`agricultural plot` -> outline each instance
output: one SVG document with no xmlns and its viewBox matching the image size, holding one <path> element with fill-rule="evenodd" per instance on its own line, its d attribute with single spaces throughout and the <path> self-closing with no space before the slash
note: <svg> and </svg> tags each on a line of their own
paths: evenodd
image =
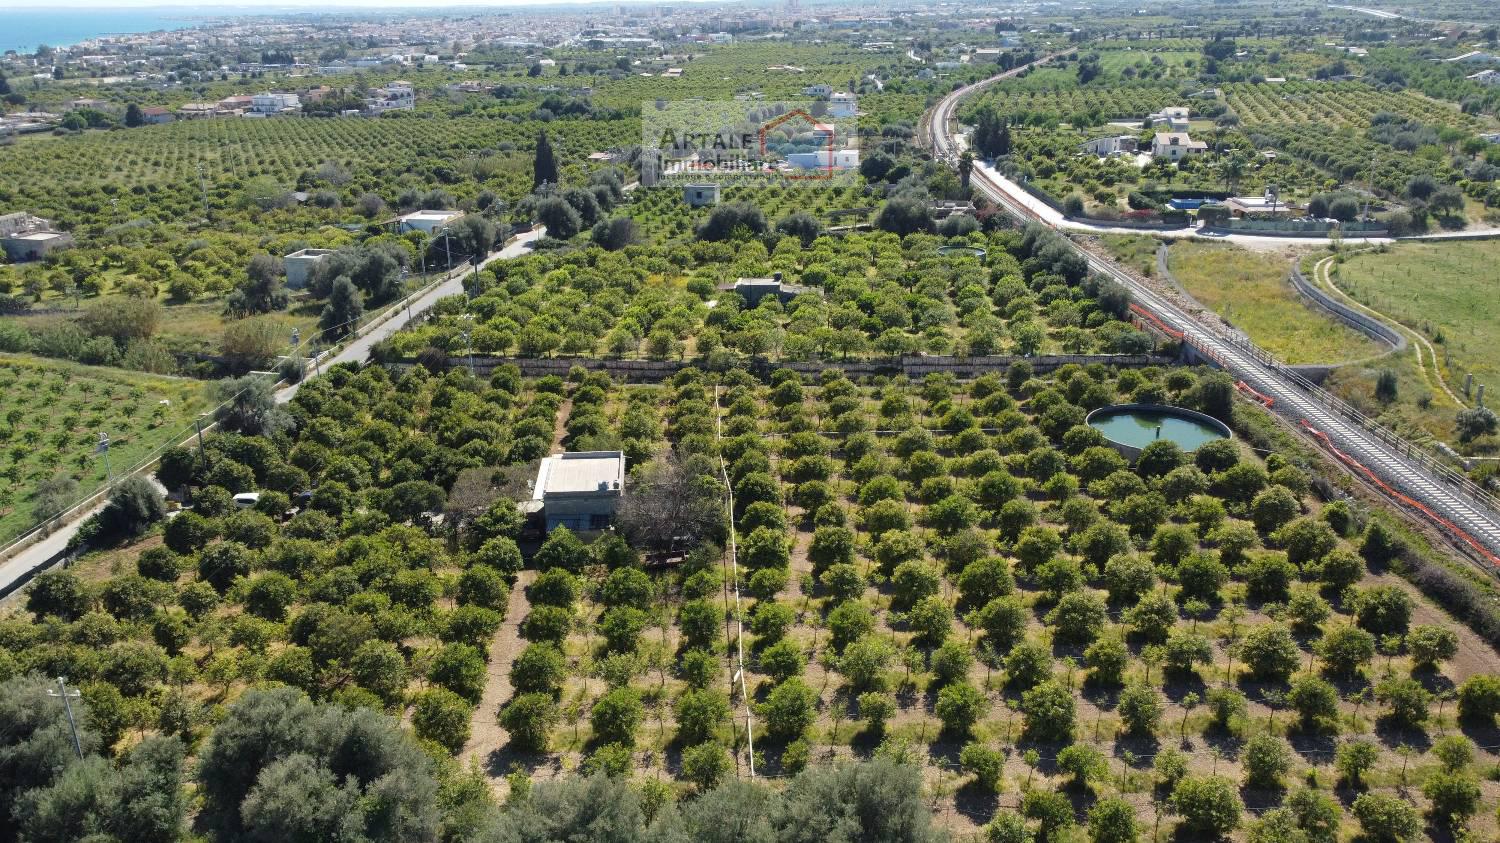
<svg viewBox="0 0 1500 843">
<path fill-rule="evenodd" d="M 1485 145 L 1476 134 L 1493 128 L 1493 120 L 1445 101 L 1411 91 L 1383 89 L 1358 81 L 1293 80 L 1272 83 L 1240 73 L 1202 80 L 1195 90 L 1196 66 L 1203 60 L 1167 51 L 1143 69 L 1131 52 L 1101 49 L 1089 51 L 1081 64 L 1046 68 L 990 87 L 971 107 L 971 116 L 989 108 L 1012 126 L 1013 147 L 1002 165 L 1060 201 L 1075 194 L 1088 212 L 1106 218 L 1128 211 L 1149 212 L 1176 188 L 1222 194 L 1256 194 L 1274 183 L 1282 197 L 1300 202 L 1344 186 L 1374 187 L 1382 196 L 1402 198 L 1411 179 L 1421 176 L 1461 188 L 1476 202 L 1492 202 L 1493 169 L 1476 158 Z M 1127 124 L 1146 150 L 1154 130 L 1139 128 L 1146 115 L 1170 106 L 1188 106 L 1192 111 L 1191 136 L 1209 145 L 1209 152 L 1177 163 L 1146 162 L 1144 168 L 1129 156 L 1102 159 L 1079 150 L 1083 142 L 1122 130 L 1106 123 Z M 1251 48 L 1237 62 L 1286 61 L 1281 49 Z M 1480 208 L 1445 209 L 1444 223 L 1456 224 L 1482 216 Z M 1397 214 L 1395 226 L 1413 226 L 1411 218 Z M 1174 55 L 1181 64 L 1167 61 L 1162 55 Z"/>
<path fill-rule="evenodd" d="M 179 441 L 193 431 L 192 419 L 209 407 L 202 383 L 5 355 L 0 357 L 0 390 L 4 424 L 0 431 L 0 478 L 0 543 L 10 541 L 40 521 L 92 492 L 106 480 L 106 461 L 97 448 L 101 433 L 110 437 L 109 466 L 117 472 L 132 465 L 159 447 Z"/>
<path fill-rule="evenodd" d="M 1434 344 L 1442 371 L 1451 388 L 1460 393 L 1465 375 L 1472 373 L 1475 383 L 1485 383 L 1492 391 L 1500 381 L 1500 359 L 1497 355 L 1497 311 L 1491 283 L 1493 263 L 1500 258 L 1500 247 L 1489 241 L 1462 243 L 1403 244 L 1393 249 L 1354 254 L 1334 268 L 1333 278 L 1338 287 L 1363 304 L 1423 334 Z"/>
<path fill-rule="evenodd" d="M 1374 115 L 1387 112 L 1428 123 L 1473 129 L 1481 125 L 1480 121 L 1459 111 L 1457 105 L 1436 100 L 1408 91 L 1382 91 L 1359 82 L 1288 81 L 1276 84 L 1237 83 L 1226 86 L 1224 92 L 1228 103 L 1247 127 L 1292 125 L 1308 123 L 1324 123 L 1338 125 L 1367 126 Z"/>
<path fill-rule="evenodd" d="M 1137 84 L 1089 88 L 1070 87 L 1064 84 L 1055 89 L 1037 88 L 1013 88 L 1004 82 L 991 88 L 980 101 L 992 102 L 999 113 L 1012 116 L 1021 125 L 1050 126 L 1061 120 L 1086 127 L 1096 125 L 1102 120 L 1118 120 L 1138 123 L 1148 114 L 1179 103 L 1181 97 L 1174 84 L 1142 82 Z"/>
<path fill-rule="evenodd" d="M 593 249 L 581 253 L 531 256 L 502 266 L 499 277 L 469 304 L 455 298 L 421 329 L 398 334 L 389 344 L 393 354 L 413 357 L 432 347 L 454 355 L 473 350 L 484 354 L 648 356 L 657 359 L 705 356 L 726 361 L 745 356 L 796 360 L 893 356 L 921 351 L 939 354 L 1148 352 L 1151 338 L 1122 321 L 1124 297 L 1084 279 L 1083 263 L 1047 249 L 1045 236 L 1007 231 L 960 241 L 989 250 L 986 259 L 938 253 L 944 241 L 936 236 L 863 233 L 813 239 L 805 250 L 797 237 L 781 237 L 770 251 L 760 239 L 673 246 L 667 252 L 636 246 L 615 254 Z M 770 278 L 774 272 L 806 289 L 784 303 L 769 295 L 751 309 L 739 293 L 719 289 L 742 278 Z M 824 192 L 791 189 L 782 194 L 793 201 Z M 763 195 L 763 208 L 779 204 Z"/>
<path fill-rule="evenodd" d="M 1383 573 L 1391 536 L 1376 526 L 1360 539 L 1361 512 L 1311 501 L 1307 469 L 1226 443 L 1190 455 L 1154 445 L 1133 470 L 1083 422 L 1085 409 L 1122 400 L 1175 401 L 1225 413 L 1234 399 L 1227 381 L 1186 371 L 1069 369 L 1036 379 L 1022 366 L 972 382 L 852 382 L 832 371 L 810 381 L 688 371 L 657 387 L 618 387 L 599 375 L 525 381 L 503 368 L 487 385 L 457 371 L 345 369 L 305 386 L 288 410 L 300 422 L 287 440 L 228 434 L 210 441 L 211 461 L 173 455 L 163 480 L 196 484 L 195 509 L 136 547 L 39 580 L 27 603 L 49 632 L 19 616 L 5 625 L 19 666 L 67 669 L 91 706 L 117 705 L 145 732 L 201 733 L 203 705 L 231 702 L 250 686 L 290 684 L 319 699 L 407 714 L 418 736 L 478 759 L 496 781 L 518 769 L 536 779 L 578 769 L 675 782 L 683 792 L 749 772 L 748 707 L 758 776 L 772 780 L 831 758 L 882 755 L 922 764 L 933 807 L 957 830 L 1016 819 L 1061 829 L 1113 811 L 1137 832 L 1221 833 L 1251 822 L 1321 822 L 1349 831 L 1379 810 L 1410 826 L 1434 803 L 1466 815 L 1498 794 L 1475 774 L 1492 761 L 1495 697 L 1484 645 Z M 504 488 L 550 450 L 613 447 L 640 452 L 617 530 L 590 544 L 556 530 L 526 563 L 515 542 L 522 522 Z M 282 521 L 286 491 L 315 487 L 308 511 Z M 671 565 L 643 569 L 641 552 L 687 542 Z M 486 700 L 486 662 L 511 680 L 507 699 Z M 262 488 L 260 510 L 233 512 L 229 492 Z M 738 554 L 733 566 L 721 549 L 732 523 Z M 733 487 L 734 510 L 724 512 L 723 478 Z M 472 720 L 493 743 L 471 745 Z M 1488 834 L 1494 821 L 1484 812 L 1470 826 Z M 676 506 L 670 525 L 653 513 Z"/>
<path fill-rule="evenodd" d="M 854 226 L 872 221 L 883 200 L 856 180 L 836 185 L 802 181 L 775 180 L 768 182 L 726 183 L 722 189 L 723 202 L 748 202 L 761 209 L 769 220 L 778 220 L 800 211 L 810 214 L 826 226 Z M 694 209 L 683 203 L 681 183 L 667 182 L 656 188 L 635 190 L 631 204 L 622 209 L 639 223 L 642 230 L 658 241 L 687 241 L 710 214 L 712 208 Z"/>
<path fill-rule="evenodd" d="M 338 188 L 350 201 L 367 191 L 386 194 L 408 187 L 424 191 L 443 184 L 469 198 L 487 186 L 514 200 L 530 190 L 530 151 L 541 124 L 474 118 L 447 119 L 308 119 L 184 121 L 126 132 L 90 133 L 75 137 L 13 144 L 0 149 L 0 204 L 21 207 L 71 225 L 105 225 L 138 218 L 169 222 L 202 215 L 201 166 L 211 212 L 233 212 L 242 200 L 241 187 L 252 178 L 267 177 L 286 189 L 327 162 L 335 162 L 350 175 Z M 639 142 L 639 125 L 626 121 L 556 120 L 546 124 L 554 142 L 575 165 L 592 151 Z M 483 176 L 479 180 L 459 178 L 464 167 Z"/>
<path fill-rule="evenodd" d="M 1168 266 L 1181 285 L 1204 305 L 1241 330 L 1262 347 L 1289 363 L 1337 363 L 1376 356 L 1385 349 L 1307 304 L 1298 297 L 1287 279 L 1288 265 L 1285 256 L 1252 252 L 1231 246 L 1185 242 L 1172 245 Z"/>
</svg>

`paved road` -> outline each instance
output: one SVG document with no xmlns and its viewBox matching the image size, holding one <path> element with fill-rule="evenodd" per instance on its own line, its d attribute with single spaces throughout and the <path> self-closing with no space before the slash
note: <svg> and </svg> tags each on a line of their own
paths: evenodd
<svg viewBox="0 0 1500 843">
<path fill-rule="evenodd" d="M 1203 324 L 1112 262 L 1080 250 L 1093 270 L 1112 278 L 1130 290 L 1135 301 L 1219 362 L 1226 371 L 1275 401 L 1276 412 L 1296 423 L 1304 423 L 1326 435 L 1332 445 L 1372 471 L 1397 492 L 1427 507 L 1429 520 L 1492 561 L 1500 551 L 1500 516 L 1487 496 L 1460 475 L 1428 468 L 1406 442 L 1386 437 L 1345 414 L 1332 397 L 1320 391 L 1253 345 L 1222 334 Z M 955 160 L 961 147 L 953 134 L 952 116 L 960 99 L 995 80 L 988 80 L 957 90 L 938 103 L 927 126 L 935 153 L 948 160 Z M 1031 210 L 1021 191 L 988 169 L 976 167 L 970 182 L 1008 212 L 1022 219 L 1049 222 Z"/>
<path fill-rule="evenodd" d="M 319 364 L 320 370 L 311 376 L 316 377 L 322 369 L 345 362 L 365 360 L 373 346 L 403 328 L 412 317 L 424 311 L 439 299 L 464 293 L 464 279 L 473 272 L 471 268 L 456 272 L 447 280 L 411 301 L 411 308 L 403 308 L 339 350 L 322 358 Z M 72 520 L 56 529 L 53 533 L 24 548 L 13 557 L 0 564 L 0 594 L 6 594 L 15 583 L 26 580 L 38 569 L 60 556 L 83 522 L 104 508 L 100 504 L 76 514 Z M 511 259 L 526 253 L 530 243 L 545 233 L 543 226 L 517 237 L 502 250 L 492 253 L 480 266 L 486 266 L 495 261 Z M 294 385 L 276 393 L 278 404 L 290 401 L 300 385 Z"/>
<path fill-rule="evenodd" d="M 402 329 L 412 317 L 429 308 L 439 299 L 464 293 L 464 282 L 474 273 L 471 268 L 466 267 L 454 272 L 449 279 L 412 300 L 409 305 L 394 313 L 385 321 L 368 330 L 337 353 L 323 356 L 319 361 L 319 370 L 346 362 L 362 362 L 367 358 L 372 347 Z M 540 226 L 532 231 L 518 236 L 503 249 L 493 253 L 481 263 L 481 268 L 496 261 L 512 259 L 526 253 L 531 242 L 545 234 L 545 228 Z M 295 396 L 299 383 L 277 392 L 277 403 L 286 403 Z"/>
<path fill-rule="evenodd" d="M 25 581 L 39 568 L 58 557 L 67 549 L 68 543 L 84 521 L 102 510 L 105 504 L 101 503 L 76 516 L 77 517 L 48 536 L 27 547 L 16 556 L 0 565 L 0 594 L 8 594 L 14 584 Z M 151 476 L 149 481 L 165 496 L 166 490 Z"/>
</svg>

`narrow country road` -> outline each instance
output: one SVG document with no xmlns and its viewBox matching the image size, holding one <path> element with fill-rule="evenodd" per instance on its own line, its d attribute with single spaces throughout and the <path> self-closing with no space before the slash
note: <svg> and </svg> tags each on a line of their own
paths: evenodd
<svg viewBox="0 0 1500 843">
<path fill-rule="evenodd" d="M 411 318 L 429 308 L 439 299 L 461 294 L 465 291 L 464 281 L 474 272 L 471 268 L 465 267 L 454 272 L 447 280 L 412 300 L 389 318 L 366 331 L 338 352 L 320 358 L 315 376 L 324 368 L 347 362 L 363 362 L 373 346 L 400 331 Z M 526 253 L 531 242 L 545 234 L 545 228 L 539 226 L 532 231 L 518 236 L 504 248 L 491 254 L 481 264 L 481 269 L 496 261 L 512 259 Z M 295 396 L 299 383 L 277 392 L 277 403 L 286 403 Z"/>
<path fill-rule="evenodd" d="M 432 306 L 438 299 L 464 293 L 464 280 L 474 271 L 470 266 L 453 272 L 447 280 L 420 295 L 367 330 L 336 353 L 328 353 L 320 359 L 318 367 L 309 377 L 317 377 L 328 367 L 347 362 L 361 362 L 366 359 L 372 347 L 405 327 L 408 321 Z M 67 523 L 60 525 L 50 534 L 23 548 L 0 565 L 0 596 L 7 595 L 33 575 L 59 558 L 84 521 L 102 510 L 102 502 L 75 513 Z M 534 230 L 518 236 L 502 249 L 492 253 L 481 264 L 481 268 L 496 261 L 512 259 L 526 253 L 531 242 L 545 234 L 545 228 L 539 226 Z M 276 393 L 277 402 L 283 404 L 291 400 L 297 393 L 298 383 Z"/>
</svg>

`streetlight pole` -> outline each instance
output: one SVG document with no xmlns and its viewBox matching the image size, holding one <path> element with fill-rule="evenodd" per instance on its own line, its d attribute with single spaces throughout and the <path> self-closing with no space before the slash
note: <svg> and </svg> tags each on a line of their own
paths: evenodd
<svg viewBox="0 0 1500 843">
<path fill-rule="evenodd" d="M 475 369 L 470 331 L 466 329 L 462 333 L 462 338 L 465 342 L 469 366 L 471 377 L 475 377 Z"/>
<path fill-rule="evenodd" d="M 77 690 L 69 691 L 64 677 L 57 677 L 58 691 L 48 691 L 48 696 L 62 699 L 71 731 L 76 755 L 81 761 L 83 756 L 75 718 L 71 709 L 70 699 L 81 697 L 81 692 Z"/>
</svg>

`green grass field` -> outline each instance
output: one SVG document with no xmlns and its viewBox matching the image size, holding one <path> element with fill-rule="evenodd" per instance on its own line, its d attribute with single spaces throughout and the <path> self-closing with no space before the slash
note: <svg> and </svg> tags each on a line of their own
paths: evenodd
<svg viewBox="0 0 1500 843">
<path fill-rule="evenodd" d="M 1100 240 L 1120 262 L 1134 270 L 1148 277 L 1155 276 L 1157 240 L 1149 235 L 1138 234 L 1105 235 Z"/>
<path fill-rule="evenodd" d="M 1340 362 L 1369 357 L 1381 353 L 1381 347 L 1362 335 L 1322 315 L 1299 300 L 1286 278 L 1289 264 L 1281 255 L 1249 252 L 1231 246 L 1187 242 L 1173 245 L 1168 263 L 1175 277 L 1192 295 L 1279 358 L 1293 364 Z"/>
<path fill-rule="evenodd" d="M 137 462 L 163 443 L 185 437 L 195 415 L 208 409 L 209 399 L 203 382 L 63 363 L 16 355 L 0 355 L 0 479 L 0 543 L 14 538 L 34 525 L 33 494 L 38 484 L 60 475 L 74 480 L 78 490 L 68 498 L 78 499 L 104 482 L 107 467 L 96 449 L 100 432 L 110 436 L 110 467 L 117 472 Z"/>
<path fill-rule="evenodd" d="M 1390 250 L 1354 255 L 1340 266 L 1335 277 L 1339 287 L 1361 302 L 1423 332 L 1433 341 L 1440 363 L 1446 361 L 1449 383 L 1461 384 L 1465 374 L 1472 372 L 1476 382 L 1489 383 L 1489 389 L 1500 388 L 1500 301 L 1494 290 L 1494 269 L 1500 258 L 1500 241 L 1479 241 L 1464 243 L 1405 244 Z"/>
<path fill-rule="evenodd" d="M 1201 52 L 1181 50 L 1165 50 L 1161 51 L 1132 49 L 1100 51 L 1101 67 L 1107 72 L 1117 73 L 1128 67 L 1144 68 L 1155 64 L 1154 59 L 1160 59 L 1162 65 L 1170 67 L 1183 67 L 1190 60 L 1195 62 L 1201 60 L 1202 56 Z"/>
</svg>

